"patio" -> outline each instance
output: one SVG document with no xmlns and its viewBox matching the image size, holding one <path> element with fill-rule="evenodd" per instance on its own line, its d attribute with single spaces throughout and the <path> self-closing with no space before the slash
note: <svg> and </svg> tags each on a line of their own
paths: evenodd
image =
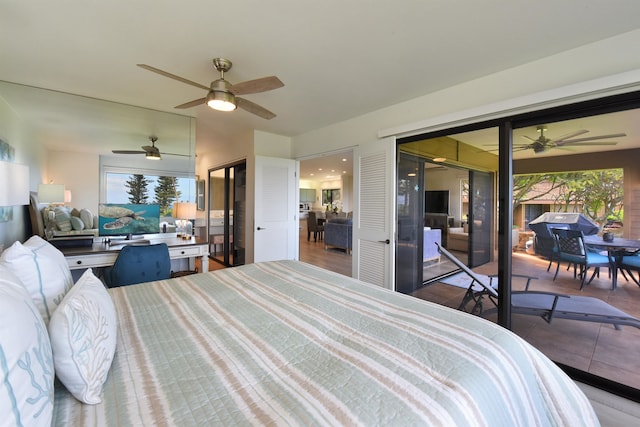
<svg viewBox="0 0 640 427">
<path fill-rule="evenodd" d="M 535 346 L 554 361 L 636 388 L 640 388 L 640 375 L 637 357 L 640 352 L 640 329 L 624 326 L 617 332 L 612 325 L 560 319 L 554 319 L 550 325 L 542 319 L 535 316 L 513 315 L 513 331 Z M 573 270 L 567 271 L 565 263 L 561 265 L 558 277 L 554 283 L 555 264 L 547 273 L 548 260 L 522 252 L 513 252 L 513 272 L 538 277 L 532 284 L 530 290 L 548 291 L 572 295 L 582 295 L 596 297 L 640 319 L 640 287 L 631 281 L 628 281 L 619 273 L 617 290 L 613 291 L 607 269 L 602 269 L 600 276 L 595 278 L 583 291 L 579 291 L 580 281 L 573 278 Z M 412 295 L 419 298 L 456 308 L 462 299 L 465 289 L 435 282 L 415 291 Z M 497 270 L 495 264 L 491 263 L 473 269 L 482 274 L 495 274 Z M 514 282 L 514 289 L 520 286 Z"/>
</svg>

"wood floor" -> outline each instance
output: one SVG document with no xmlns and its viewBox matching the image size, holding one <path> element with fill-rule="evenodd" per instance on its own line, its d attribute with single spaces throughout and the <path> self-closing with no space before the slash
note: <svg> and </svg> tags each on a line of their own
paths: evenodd
<svg viewBox="0 0 640 427">
<path fill-rule="evenodd" d="M 342 249 L 329 247 L 328 249 L 324 250 L 324 241 L 320 239 L 314 241 L 313 233 L 307 241 L 306 226 L 300 230 L 299 248 L 300 246 L 299 258 L 300 260 L 316 266 L 348 276 L 352 276 L 352 256 Z"/>
<path fill-rule="evenodd" d="M 514 315 L 512 330 L 555 361 L 635 388 L 640 390 L 640 372 L 638 358 L 640 354 L 640 328 L 625 326 L 618 332 L 612 325 L 559 319 L 555 319 L 550 325 L 539 317 Z M 581 292 L 580 282 L 573 278 L 573 273 L 561 267 L 558 279 L 553 281 L 554 268 L 546 272 L 548 262 L 535 256 L 517 252 L 513 258 L 513 272 L 537 277 L 532 288 L 536 290 L 597 297 L 640 319 L 640 287 L 620 277 L 616 291 L 611 290 L 607 269 Z M 313 236 L 307 241 L 306 228 L 299 234 L 300 260 L 351 277 L 352 267 L 352 256 L 339 249 L 332 248 L 325 250 L 323 240 L 314 241 Z M 413 292 L 415 297 L 457 308 L 465 290 L 438 282 L 434 282 Z M 493 264 L 486 264 L 474 270 L 483 274 L 494 274 L 497 270 Z M 219 264 L 210 261 L 210 269 L 218 268 Z M 514 289 L 520 286 L 514 281 Z"/>
</svg>

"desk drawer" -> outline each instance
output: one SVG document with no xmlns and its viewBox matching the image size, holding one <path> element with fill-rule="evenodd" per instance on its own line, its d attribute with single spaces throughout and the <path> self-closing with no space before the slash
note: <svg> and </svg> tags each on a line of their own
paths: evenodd
<svg viewBox="0 0 640 427">
<path fill-rule="evenodd" d="M 178 247 L 169 249 L 170 257 L 172 259 L 176 259 L 188 257 L 194 257 L 206 255 L 206 245 L 200 246 Z"/>
<path fill-rule="evenodd" d="M 113 265 L 117 257 L 117 253 L 113 252 L 115 253 L 81 256 L 83 255 L 73 256 L 69 256 L 65 257 L 70 269 L 78 269 L 93 268 L 109 266 Z"/>
</svg>

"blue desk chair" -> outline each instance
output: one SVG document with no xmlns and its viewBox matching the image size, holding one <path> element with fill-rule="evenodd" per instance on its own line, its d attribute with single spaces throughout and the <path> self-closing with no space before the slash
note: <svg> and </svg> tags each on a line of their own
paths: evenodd
<svg viewBox="0 0 640 427">
<path fill-rule="evenodd" d="M 165 243 L 150 245 L 128 245 L 123 247 L 118 256 L 114 264 L 111 268 L 105 269 L 104 276 L 105 282 L 109 288 L 166 279 L 170 278 L 171 270 L 170 258 L 168 247 Z"/>
</svg>

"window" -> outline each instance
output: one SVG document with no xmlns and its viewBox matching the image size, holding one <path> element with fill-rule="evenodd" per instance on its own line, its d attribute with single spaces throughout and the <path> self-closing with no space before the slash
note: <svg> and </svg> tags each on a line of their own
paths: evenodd
<svg viewBox="0 0 640 427">
<path fill-rule="evenodd" d="M 332 204 L 337 201 L 341 200 L 341 190 L 339 189 L 323 189 L 322 192 L 322 202 L 323 206 L 325 205 Z"/>
<path fill-rule="evenodd" d="M 101 199 L 101 203 L 109 203 L 160 204 L 160 216 L 172 216 L 174 202 L 190 202 L 195 203 L 196 193 L 195 189 L 196 181 L 194 177 L 176 176 L 160 176 L 145 172 L 137 171 L 128 172 L 120 171 L 104 171 L 104 195 Z"/>
</svg>

